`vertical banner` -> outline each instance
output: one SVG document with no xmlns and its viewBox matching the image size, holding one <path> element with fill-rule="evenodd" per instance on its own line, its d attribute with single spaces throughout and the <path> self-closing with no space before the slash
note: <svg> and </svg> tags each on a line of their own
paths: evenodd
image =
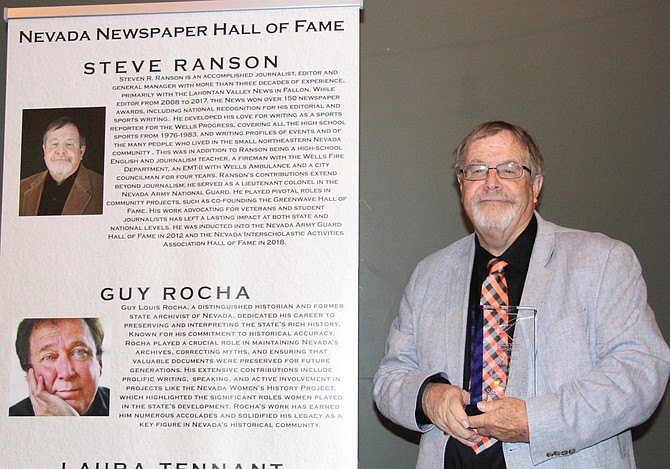
<svg viewBox="0 0 670 469">
<path fill-rule="evenodd" d="M 209 1 L 145 4 L 139 13 L 127 5 L 8 10 L 8 55 L 0 259 L 0 303 L 3 315 L 0 425 L 3 467 L 53 469 L 340 469 L 357 467 L 357 344 L 359 5 L 303 1 L 251 2 Z"/>
</svg>

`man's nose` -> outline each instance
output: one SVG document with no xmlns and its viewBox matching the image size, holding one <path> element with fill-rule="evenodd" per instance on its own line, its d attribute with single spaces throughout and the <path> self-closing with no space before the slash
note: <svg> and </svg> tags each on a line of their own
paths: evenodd
<svg viewBox="0 0 670 469">
<path fill-rule="evenodd" d="M 70 357 L 68 356 L 61 356 L 58 360 L 56 366 L 59 379 L 63 379 L 67 380 L 72 378 L 75 374 L 75 370 Z"/>
<path fill-rule="evenodd" d="M 501 183 L 501 178 L 499 177 L 497 169 L 494 167 L 489 167 L 487 173 L 485 180 L 486 187 L 500 187 Z"/>
</svg>

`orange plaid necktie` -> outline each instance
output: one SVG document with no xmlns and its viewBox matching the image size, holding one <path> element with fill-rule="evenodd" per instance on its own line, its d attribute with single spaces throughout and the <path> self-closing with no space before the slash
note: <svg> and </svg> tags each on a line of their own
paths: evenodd
<svg viewBox="0 0 670 469">
<path fill-rule="evenodd" d="M 482 284 L 481 303 L 484 315 L 483 328 L 482 373 L 482 400 L 500 399 L 504 397 L 504 389 L 507 382 L 507 371 L 509 357 L 507 351 L 509 340 L 505 327 L 508 321 L 507 313 L 505 308 L 509 303 L 506 278 L 503 272 L 508 263 L 500 259 L 494 258 L 488 263 L 489 273 Z M 474 452 L 478 453 L 491 446 L 497 441 L 492 438 L 482 437 L 482 441 L 473 445 Z"/>
</svg>

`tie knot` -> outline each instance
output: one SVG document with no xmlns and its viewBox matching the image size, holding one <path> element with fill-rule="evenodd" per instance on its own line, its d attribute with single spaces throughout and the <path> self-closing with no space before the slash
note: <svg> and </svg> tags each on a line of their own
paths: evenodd
<svg viewBox="0 0 670 469">
<path fill-rule="evenodd" d="M 508 264 L 507 262 L 501 259 L 496 258 L 492 258 L 487 265 L 488 269 L 489 269 L 489 273 L 500 272 L 502 272 L 504 269 Z"/>
</svg>

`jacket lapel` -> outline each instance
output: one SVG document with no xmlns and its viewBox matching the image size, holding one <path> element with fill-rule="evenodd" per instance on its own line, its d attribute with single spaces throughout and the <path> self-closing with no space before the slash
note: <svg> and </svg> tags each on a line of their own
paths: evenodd
<svg viewBox="0 0 670 469">
<path fill-rule="evenodd" d="M 554 251 L 554 233 L 553 225 L 543 220 L 539 214 L 535 213 L 538 223 L 538 228 L 523 292 L 520 306 L 529 308 L 520 310 L 514 334 L 512 356 L 510 363 L 508 382 L 506 394 L 522 398 L 533 397 L 535 393 L 535 362 L 537 343 L 536 323 L 538 315 L 542 315 L 542 306 L 545 300 L 551 276 L 549 264 Z M 530 308 L 534 309 L 536 318 L 532 314 Z"/>
<path fill-rule="evenodd" d="M 457 260 L 453 262 L 452 276 L 447 278 L 444 291 L 445 303 L 446 330 L 442 337 L 446 337 L 446 352 L 445 357 L 450 357 L 447 366 L 447 371 L 453 384 L 459 386 L 463 384 L 464 355 L 467 330 L 467 321 L 469 302 L 469 291 L 474 258 L 474 235 L 470 235 L 468 243 L 464 245 L 461 253 L 457 255 Z M 462 292 L 458 295 L 454 295 L 453 292 Z"/>
<path fill-rule="evenodd" d="M 39 176 L 34 179 L 30 185 L 29 189 L 24 193 L 21 210 L 21 213 L 28 215 L 36 215 L 38 211 L 43 187 L 47 172 L 45 171 L 39 174 Z"/>
<path fill-rule="evenodd" d="M 92 186 L 85 167 L 81 167 L 76 177 L 69 195 L 67 199 L 62 213 L 67 214 L 82 214 L 85 208 L 91 199 L 92 198 L 89 192 Z"/>
</svg>

